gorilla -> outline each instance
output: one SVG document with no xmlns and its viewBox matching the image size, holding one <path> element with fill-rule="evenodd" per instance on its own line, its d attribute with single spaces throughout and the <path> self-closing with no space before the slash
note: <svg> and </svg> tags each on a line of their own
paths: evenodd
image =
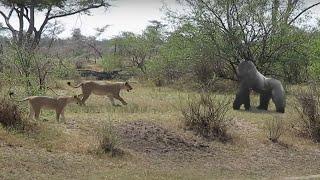
<svg viewBox="0 0 320 180">
<path fill-rule="evenodd" d="M 267 78 L 258 71 L 252 61 L 242 61 L 238 66 L 237 70 L 240 81 L 240 88 L 237 93 L 233 105 L 233 109 L 238 110 L 243 103 L 246 111 L 250 109 L 250 90 L 254 90 L 256 92 L 260 94 L 260 105 L 256 108 L 266 110 L 268 109 L 269 102 L 271 97 L 276 107 L 276 111 L 281 113 L 285 113 L 285 92 L 283 87 L 280 81 L 276 79 L 271 78 Z"/>
</svg>

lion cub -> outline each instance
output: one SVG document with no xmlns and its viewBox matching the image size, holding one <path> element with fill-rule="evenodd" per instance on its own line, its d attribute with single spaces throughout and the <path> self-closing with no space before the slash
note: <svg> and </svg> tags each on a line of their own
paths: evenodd
<svg viewBox="0 0 320 180">
<path fill-rule="evenodd" d="M 56 118 L 58 122 L 61 114 L 63 119 L 65 119 L 64 112 L 64 110 L 67 105 L 67 104 L 76 102 L 78 104 L 82 103 L 79 97 L 80 96 L 60 96 L 56 97 L 42 96 L 31 96 L 17 102 L 29 101 L 30 114 L 29 112 L 29 118 L 33 118 L 33 115 L 38 121 L 41 109 L 51 109 L 56 111 Z M 12 95 L 11 93 L 10 96 Z"/>
<path fill-rule="evenodd" d="M 66 83 L 73 88 L 77 88 L 81 87 L 82 91 L 81 97 L 82 95 L 82 105 L 85 105 L 85 102 L 91 94 L 93 94 L 103 96 L 107 96 L 110 100 L 113 106 L 115 106 L 114 98 L 119 100 L 123 105 L 127 105 L 127 103 L 124 99 L 120 97 L 120 90 L 124 89 L 128 91 L 128 92 L 133 89 L 129 83 L 127 82 L 117 82 L 113 83 L 109 82 L 100 83 L 93 81 L 87 81 L 79 84 L 75 86 L 71 85 L 71 82 Z"/>
</svg>

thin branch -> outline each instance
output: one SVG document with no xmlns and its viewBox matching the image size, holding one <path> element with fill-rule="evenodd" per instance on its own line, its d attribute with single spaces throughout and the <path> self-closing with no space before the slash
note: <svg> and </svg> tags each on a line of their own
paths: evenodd
<svg viewBox="0 0 320 180">
<path fill-rule="evenodd" d="M 9 21 L 11 16 L 14 9 L 14 7 L 12 7 L 10 11 L 8 16 L 6 16 L 1 10 L 0 13 L 3 17 L 8 28 L 12 33 L 15 39 L 16 33 L 16 31 L 10 23 Z"/>
<path fill-rule="evenodd" d="M 102 3 L 98 5 L 91 5 L 87 7 L 71 12 L 66 13 L 64 14 L 54 15 L 50 17 L 48 17 L 48 21 L 49 20 L 53 19 L 67 16 L 76 14 L 92 9 L 94 9 L 106 6 L 108 7 L 111 5 L 107 3 Z"/>
<path fill-rule="evenodd" d="M 30 19 L 28 15 L 28 11 L 26 15 L 23 11 L 16 8 L 13 9 L 15 10 L 17 14 L 21 13 L 23 16 L 23 18 L 24 16 L 29 23 L 30 23 Z M 25 6 L 24 9 L 24 10 L 28 10 Z"/>
<path fill-rule="evenodd" d="M 52 8 L 52 6 L 49 7 L 44 20 L 40 28 L 39 29 L 40 34 L 41 33 L 46 25 L 50 19 L 50 16 L 49 18 Z"/>
<path fill-rule="evenodd" d="M 297 19 L 304 13 L 310 9 L 318 5 L 320 5 L 320 2 L 319 2 L 317 3 L 316 3 L 308 7 L 303 10 L 294 18 L 287 24 L 289 25 L 291 24 Z"/>
</svg>

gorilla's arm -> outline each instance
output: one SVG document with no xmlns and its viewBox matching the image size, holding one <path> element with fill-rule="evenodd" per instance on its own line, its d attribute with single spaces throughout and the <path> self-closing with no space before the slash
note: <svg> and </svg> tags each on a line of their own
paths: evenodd
<svg viewBox="0 0 320 180">
<path fill-rule="evenodd" d="M 241 83 L 239 90 L 236 95 L 236 97 L 233 104 L 233 109 L 238 110 L 239 110 L 242 104 L 244 104 L 246 110 L 249 110 L 251 106 L 250 105 L 250 92 L 249 88 L 248 88 L 243 84 L 245 83 Z"/>
<path fill-rule="evenodd" d="M 270 85 L 272 89 L 271 94 L 272 92 L 272 99 L 276 107 L 276 111 L 279 112 L 284 113 L 285 111 L 285 92 L 281 82 L 278 80 L 271 78 L 269 78 L 267 79 L 268 85 Z"/>
<path fill-rule="evenodd" d="M 257 108 L 259 109 L 266 110 L 268 109 L 269 102 L 272 96 L 272 93 L 270 92 L 264 92 L 266 93 L 261 93 L 260 96 L 260 104 Z"/>
</svg>

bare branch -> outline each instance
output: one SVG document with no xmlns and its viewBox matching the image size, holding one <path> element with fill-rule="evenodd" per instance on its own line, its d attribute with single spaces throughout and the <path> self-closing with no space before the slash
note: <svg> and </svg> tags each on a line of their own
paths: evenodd
<svg viewBox="0 0 320 180">
<path fill-rule="evenodd" d="M 54 15 L 49 17 L 48 16 L 48 20 L 49 20 L 53 19 L 67 16 L 76 14 L 87 11 L 87 10 L 94 9 L 102 7 L 107 7 L 111 6 L 110 4 L 106 3 L 100 3 L 102 4 L 94 5 L 94 4 L 89 6 L 75 11 L 67 12 L 63 14 Z"/>
<path fill-rule="evenodd" d="M 42 32 L 44 28 L 50 19 L 50 16 L 49 18 L 52 8 L 52 6 L 49 7 L 44 20 L 40 28 L 39 27 L 39 32 Z"/>
<path fill-rule="evenodd" d="M 14 9 L 14 7 L 12 7 L 7 17 L 4 13 L 5 12 L 0 11 L 0 13 L 3 17 L 7 26 L 7 28 L 12 32 L 14 39 L 16 36 L 16 31 L 10 23 L 9 21 L 11 16 Z"/>
<path fill-rule="evenodd" d="M 299 18 L 302 14 L 314 7 L 318 5 L 320 5 L 320 2 L 319 2 L 317 3 L 316 3 L 308 7 L 303 10 L 294 18 L 288 23 L 288 25 L 292 24 L 295 20 Z"/>
</svg>

